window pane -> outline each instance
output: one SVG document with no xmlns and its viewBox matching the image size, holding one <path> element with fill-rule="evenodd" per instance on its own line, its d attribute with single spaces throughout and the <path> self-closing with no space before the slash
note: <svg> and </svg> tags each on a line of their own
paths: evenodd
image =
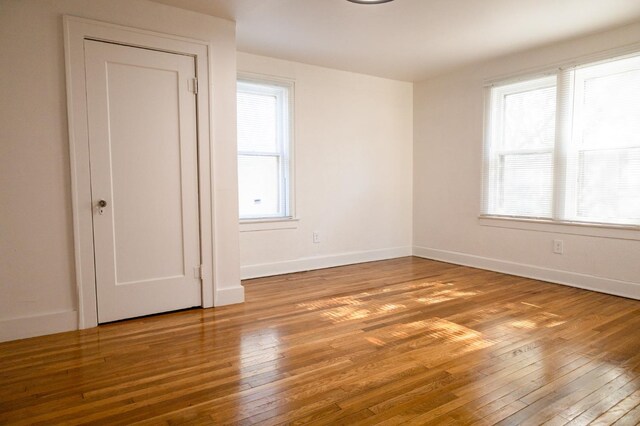
<svg viewBox="0 0 640 426">
<path fill-rule="evenodd" d="M 582 115 L 581 119 L 583 124 L 582 144 L 593 146 L 610 147 L 625 145 L 633 145 L 640 146 L 640 69 L 623 71 L 617 69 L 623 61 L 617 61 L 611 64 L 598 65 L 598 72 L 610 74 L 584 79 L 584 95 Z M 581 81 L 580 75 L 581 71 L 589 74 L 589 69 L 578 71 L 577 81 Z"/>
<path fill-rule="evenodd" d="M 553 157 L 552 153 L 538 153 L 534 154 L 521 154 L 503 155 L 500 159 L 500 173 L 499 208 L 501 214 L 508 215 L 532 217 L 551 217 L 552 207 L 552 196 Z"/>
<path fill-rule="evenodd" d="M 254 217 L 265 217 L 283 215 L 280 208 L 280 171 L 279 158 L 275 156 L 251 156 L 241 155 L 238 157 L 239 195 L 239 209 L 241 218 Z"/>
<path fill-rule="evenodd" d="M 506 95 L 504 102 L 504 126 L 503 149 L 511 150 L 520 149 L 536 149 L 553 147 L 555 138 L 556 96 L 556 87 L 547 87 Z"/>
<path fill-rule="evenodd" d="M 637 222 L 640 218 L 640 148 L 635 149 L 622 149 L 600 150 L 581 152 L 579 162 L 578 206 L 577 211 L 579 217 L 599 219 L 604 221 Z"/>
<path fill-rule="evenodd" d="M 278 152 L 277 131 L 277 100 L 276 96 L 267 94 L 259 94 L 243 92 L 238 92 L 237 96 L 238 144 L 238 150 L 243 151 L 266 152 Z"/>
</svg>

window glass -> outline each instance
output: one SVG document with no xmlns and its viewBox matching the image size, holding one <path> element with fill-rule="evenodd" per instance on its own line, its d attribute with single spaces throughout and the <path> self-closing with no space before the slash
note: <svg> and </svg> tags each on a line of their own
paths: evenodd
<svg viewBox="0 0 640 426">
<path fill-rule="evenodd" d="M 238 148 L 238 190 L 240 219 L 261 219 L 284 218 L 291 216 L 290 184 L 291 153 L 291 120 L 290 107 L 291 85 L 261 81 L 242 81 L 238 82 L 237 98 Z"/>
<path fill-rule="evenodd" d="M 533 78 L 518 82 L 490 87 L 490 92 L 485 153 L 483 214 L 512 217 L 537 218 L 562 221 L 640 225 L 640 55 L 630 56 L 559 70 L 555 76 Z"/>
</svg>

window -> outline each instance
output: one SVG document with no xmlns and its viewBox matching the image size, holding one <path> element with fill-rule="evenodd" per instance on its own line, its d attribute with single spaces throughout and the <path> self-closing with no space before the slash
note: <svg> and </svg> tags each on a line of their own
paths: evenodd
<svg viewBox="0 0 640 426">
<path fill-rule="evenodd" d="M 291 217 L 291 157 L 291 84 L 249 80 L 239 80 L 237 87 L 238 156 L 239 214 L 241 219 L 271 219 Z"/>
<path fill-rule="evenodd" d="M 627 57 L 560 70 L 552 75 L 533 78 L 524 81 L 494 85 L 489 90 L 484 166 L 484 184 L 483 215 L 539 219 L 568 222 L 640 225 L 640 55 Z"/>
</svg>

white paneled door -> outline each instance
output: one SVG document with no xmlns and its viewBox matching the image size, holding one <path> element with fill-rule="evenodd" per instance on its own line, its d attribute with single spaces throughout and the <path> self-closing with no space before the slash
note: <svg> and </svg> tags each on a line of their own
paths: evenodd
<svg viewBox="0 0 640 426">
<path fill-rule="evenodd" d="M 98 316 L 100 323 L 201 305 L 197 149 L 195 85 L 195 65 L 193 57 L 139 48 L 86 40 L 85 50 L 91 178 Z"/>
</svg>

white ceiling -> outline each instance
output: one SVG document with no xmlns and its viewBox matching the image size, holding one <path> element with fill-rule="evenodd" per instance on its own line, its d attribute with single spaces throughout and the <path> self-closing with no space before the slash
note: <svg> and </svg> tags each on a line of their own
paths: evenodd
<svg viewBox="0 0 640 426">
<path fill-rule="evenodd" d="M 416 81 L 468 63 L 640 21 L 640 0 L 400 0 L 378 5 L 361 5 L 342 0 L 153 0 L 158 2 L 236 21 L 238 50 L 246 52 L 401 80 Z"/>
</svg>

